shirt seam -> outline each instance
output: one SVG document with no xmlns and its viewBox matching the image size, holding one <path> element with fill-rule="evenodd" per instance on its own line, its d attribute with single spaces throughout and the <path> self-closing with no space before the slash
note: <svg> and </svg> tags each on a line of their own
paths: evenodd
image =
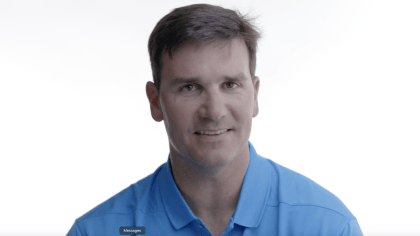
<svg viewBox="0 0 420 236">
<path fill-rule="evenodd" d="M 75 223 L 77 232 L 82 236 L 83 236 L 83 235 L 79 228 L 78 222 L 77 219 Z"/>
<path fill-rule="evenodd" d="M 139 211 L 144 214 L 146 215 L 149 214 L 157 213 L 166 212 L 165 210 L 159 211 L 154 211 L 150 213 L 146 213 L 139 209 L 136 209 L 131 212 L 129 213 L 107 213 L 99 215 L 93 216 L 88 217 L 83 219 L 83 220 L 86 220 L 98 217 L 102 217 L 108 215 L 128 215 L 132 214 L 137 211 Z M 82 220 L 82 219 L 79 219 L 79 221 Z"/>
<path fill-rule="evenodd" d="M 350 222 L 354 221 L 358 221 L 357 220 L 356 218 L 352 219 L 351 219 L 346 223 L 341 231 L 340 236 L 343 236 L 343 234 L 347 226 L 349 226 Z"/>
<path fill-rule="evenodd" d="M 291 206 L 309 206 L 321 208 L 334 212 L 342 216 L 351 221 L 352 220 L 356 220 L 356 219 L 353 215 L 353 218 L 351 218 L 335 210 L 325 207 L 317 205 L 311 204 L 293 204 L 285 202 L 281 202 L 277 205 L 273 205 L 267 204 L 267 206 L 274 207 L 278 207 L 281 203 Z"/>
</svg>

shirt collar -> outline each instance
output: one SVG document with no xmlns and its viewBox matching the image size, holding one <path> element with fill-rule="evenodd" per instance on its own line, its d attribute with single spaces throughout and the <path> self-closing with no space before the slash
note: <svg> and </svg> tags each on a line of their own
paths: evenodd
<svg viewBox="0 0 420 236">
<path fill-rule="evenodd" d="M 249 146 L 250 158 L 249 164 L 243 182 L 239 199 L 233 218 L 234 223 L 247 227 L 257 227 L 261 220 L 265 209 L 269 194 L 271 181 L 271 172 L 269 171 L 268 162 L 263 158 L 257 154 L 252 144 L 248 141 Z"/>
<path fill-rule="evenodd" d="M 257 154 L 252 144 L 248 141 L 250 155 L 250 159 L 246 173 L 244 178 L 238 203 L 234 214 L 232 218 L 234 223 L 247 227 L 257 227 L 263 215 L 269 194 L 270 186 L 270 180 L 271 173 L 269 172 L 268 163 L 261 157 Z M 160 190 L 164 207 L 171 222 L 176 229 L 180 229 L 197 218 L 190 209 L 178 189 L 171 173 L 170 159 L 168 156 L 168 161 L 164 165 L 159 175 L 158 180 L 160 186 Z"/>
<path fill-rule="evenodd" d="M 168 156 L 168 161 L 164 165 L 160 173 L 158 178 L 158 182 L 160 186 L 160 190 L 163 203 L 164 207 L 169 218 L 172 224 L 176 229 L 180 229 L 189 223 L 193 220 L 197 218 L 190 209 L 185 201 L 176 185 L 176 184 L 171 173 L 170 159 Z"/>
</svg>

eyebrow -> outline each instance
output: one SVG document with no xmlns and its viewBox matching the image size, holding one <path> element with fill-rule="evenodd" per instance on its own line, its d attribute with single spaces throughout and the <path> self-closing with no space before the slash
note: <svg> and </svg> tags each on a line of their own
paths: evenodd
<svg viewBox="0 0 420 236">
<path fill-rule="evenodd" d="M 195 78 L 197 77 L 191 78 L 186 78 L 178 77 L 174 79 L 170 82 L 170 86 L 173 86 L 184 83 L 198 83 L 202 80 L 199 78 Z"/>
<path fill-rule="evenodd" d="M 174 86 L 180 84 L 187 83 L 185 84 L 192 83 L 198 83 L 202 82 L 202 79 L 199 77 L 184 78 L 182 77 L 177 77 L 170 82 L 170 86 Z M 242 73 L 239 74 L 234 76 L 226 76 L 220 77 L 224 80 L 233 81 L 242 81 L 247 79 L 247 77 Z"/>
<path fill-rule="evenodd" d="M 239 73 L 241 74 L 238 74 L 234 76 L 230 77 L 232 76 L 224 76 L 223 78 L 224 80 L 237 81 L 242 81 L 247 79 L 247 78 L 243 73 Z"/>
</svg>

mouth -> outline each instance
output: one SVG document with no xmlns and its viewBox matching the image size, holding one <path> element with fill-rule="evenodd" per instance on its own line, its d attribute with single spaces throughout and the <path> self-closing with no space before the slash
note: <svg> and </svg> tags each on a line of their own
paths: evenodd
<svg viewBox="0 0 420 236">
<path fill-rule="evenodd" d="M 219 135 L 227 132 L 231 130 L 232 129 L 222 129 L 224 130 L 210 131 L 198 131 L 194 132 L 194 134 L 201 135 Z"/>
</svg>

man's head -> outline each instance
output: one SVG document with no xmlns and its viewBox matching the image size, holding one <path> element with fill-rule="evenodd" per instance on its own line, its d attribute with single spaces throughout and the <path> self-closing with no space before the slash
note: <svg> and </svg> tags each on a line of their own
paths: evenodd
<svg viewBox="0 0 420 236">
<path fill-rule="evenodd" d="M 243 19 L 233 11 L 209 5 L 193 5 L 182 8 L 176 9 L 162 19 L 157 25 L 150 38 L 149 47 L 155 83 L 148 82 L 146 88 L 153 118 L 157 121 L 164 121 L 169 140 L 172 160 L 176 159 L 196 165 L 210 167 L 225 166 L 247 150 L 247 143 L 251 130 L 252 120 L 258 113 L 258 107 L 257 98 L 259 86 L 259 79 L 255 74 L 255 59 L 256 41 L 259 35 L 252 25 Z"/>
<path fill-rule="evenodd" d="M 160 20 L 155 27 L 150 36 L 148 44 L 149 53 L 152 69 L 154 83 L 159 93 L 161 83 L 162 57 L 164 54 L 168 54 L 170 59 L 175 50 L 187 44 L 194 44 L 198 47 L 210 43 L 218 41 L 229 41 L 235 38 L 240 38 L 245 41 L 249 56 L 249 67 L 251 76 L 254 77 L 256 68 L 256 60 L 257 42 L 260 37 L 260 34 L 257 29 L 248 18 L 232 10 L 216 6 L 205 4 L 196 4 L 175 9 Z"/>
</svg>

